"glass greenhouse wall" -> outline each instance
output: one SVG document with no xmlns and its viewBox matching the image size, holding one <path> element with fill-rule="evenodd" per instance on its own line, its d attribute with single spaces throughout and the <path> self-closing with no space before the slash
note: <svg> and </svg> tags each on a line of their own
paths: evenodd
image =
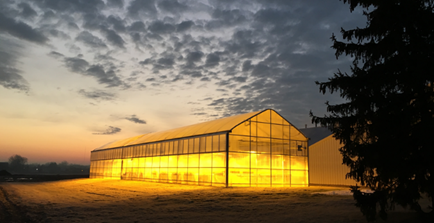
<svg viewBox="0 0 434 223">
<path fill-rule="evenodd" d="M 273 110 L 269 109 L 264 111 L 239 115 L 167 131 L 142 135 L 118 141 L 105 146 L 100 149 L 92 151 L 90 177 L 99 178 L 152 181 L 157 182 L 186 184 L 233 187 L 240 186 L 244 187 L 257 186 L 308 186 L 308 151 L 307 138 L 297 129 Z"/>
</svg>

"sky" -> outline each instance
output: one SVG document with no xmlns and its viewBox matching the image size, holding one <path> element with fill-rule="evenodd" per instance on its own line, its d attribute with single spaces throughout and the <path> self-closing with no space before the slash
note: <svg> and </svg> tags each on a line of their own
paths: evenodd
<svg viewBox="0 0 434 223">
<path fill-rule="evenodd" d="M 351 13 L 348 5 L 336 0 L 103 0 L 1 0 L 0 5 L 0 162 L 7 162 L 10 156 L 17 154 L 27 158 L 29 163 L 62 162 L 89 164 L 90 151 L 112 141 L 147 133 L 170 129 L 238 114 L 272 108 L 298 128 L 312 127 L 309 111 L 319 116 L 326 114 L 326 100 L 332 104 L 342 102 L 338 94 L 321 94 L 315 81 L 324 82 L 339 70 L 349 71 L 352 59 L 344 56 L 337 60 L 330 38 L 333 33 L 340 39 L 340 30 L 366 26 L 366 20 L 359 9 Z"/>
</svg>

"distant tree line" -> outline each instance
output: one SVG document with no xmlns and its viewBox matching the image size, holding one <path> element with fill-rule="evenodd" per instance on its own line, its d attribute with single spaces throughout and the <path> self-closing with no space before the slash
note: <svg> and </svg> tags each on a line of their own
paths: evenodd
<svg viewBox="0 0 434 223">
<path fill-rule="evenodd" d="M 14 155 L 9 158 L 8 166 L 6 170 L 11 173 L 16 174 L 89 174 L 90 166 L 88 165 L 71 164 L 65 161 L 59 163 L 53 162 L 48 162 L 44 164 L 27 164 L 28 159 L 19 155 Z"/>
</svg>

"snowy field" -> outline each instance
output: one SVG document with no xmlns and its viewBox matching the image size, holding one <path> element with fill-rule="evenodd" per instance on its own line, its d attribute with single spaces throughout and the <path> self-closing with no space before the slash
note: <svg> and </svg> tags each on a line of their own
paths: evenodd
<svg viewBox="0 0 434 223">
<path fill-rule="evenodd" d="M 281 188 L 223 188 L 130 181 L 90 179 L 79 179 L 52 182 L 22 183 L 18 182 L 0 183 L 0 216 L 0 222 L 8 221 L 23 222 L 289 222 L 366 222 L 359 209 L 354 205 L 354 201 L 347 188 L 331 187 Z M 404 210 L 397 210 L 389 214 L 389 222 L 414 222 L 415 214 Z"/>
</svg>

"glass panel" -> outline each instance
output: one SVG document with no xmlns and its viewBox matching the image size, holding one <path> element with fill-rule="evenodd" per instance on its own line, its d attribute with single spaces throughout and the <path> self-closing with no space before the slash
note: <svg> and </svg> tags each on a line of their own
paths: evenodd
<svg viewBox="0 0 434 223">
<path fill-rule="evenodd" d="M 257 154 L 256 158 L 258 159 L 254 162 L 256 162 L 256 166 L 259 168 L 265 168 L 270 169 L 270 154 Z M 253 164 L 253 159 L 252 162 Z"/>
<path fill-rule="evenodd" d="M 259 123 L 257 124 L 258 126 L 258 133 L 257 131 L 258 137 L 270 137 L 270 124 L 264 123 Z"/>
<path fill-rule="evenodd" d="M 162 167 L 168 167 L 168 156 L 162 156 L 160 159 L 160 167 L 164 168 Z"/>
<path fill-rule="evenodd" d="M 307 157 L 299 156 L 291 156 L 291 169 L 300 170 L 306 170 L 307 168 Z"/>
<path fill-rule="evenodd" d="M 271 136 L 272 138 L 276 138 L 281 139 L 283 138 L 283 127 L 285 126 L 281 125 L 277 125 L 273 124 L 270 126 L 272 127 L 271 132 L 272 135 Z"/>
<path fill-rule="evenodd" d="M 200 150 L 201 154 L 202 152 L 206 152 L 206 137 L 200 137 Z"/>
<path fill-rule="evenodd" d="M 160 148 L 160 155 L 165 155 L 166 153 L 166 147 L 165 149 L 166 143 L 164 142 L 160 143 L 159 142 Z"/>
<path fill-rule="evenodd" d="M 132 158 L 134 159 L 130 159 L 132 160 L 131 167 L 138 167 L 138 159 L 136 158 Z M 108 160 L 104 163 L 108 164 L 109 160 Z"/>
<path fill-rule="evenodd" d="M 188 144 L 189 150 L 188 148 L 188 153 L 194 153 L 194 138 L 190 138 L 189 140 L 188 138 Z"/>
<path fill-rule="evenodd" d="M 249 186 L 250 184 L 250 173 L 249 169 L 235 168 L 230 168 L 229 171 L 229 186 Z"/>
<path fill-rule="evenodd" d="M 272 139 L 271 142 L 272 140 L 271 149 L 273 154 L 278 155 L 282 155 L 283 153 L 284 141 L 279 139 Z"/>
<path fill-rule="evenodd" d="M 285 172 L 282 168 L 281 170 L 272 170 L 272 186 L 283 186 L 284 182 L 284 176 Z"/>
<path fill-rule="evenodd" d="M 290 164 L 291 164 L 290 160 L 290 156 L 284 155 L 283 158 L 284 159 L 283 162 L 284 169 L 289 169 L 291 168 Z"/>
<path fill-rule="evenodd" d="M 258 123 L 256 122 L 251 122 L 251 136 L 257 136 L 258 127 Z"/>
<path fill-rule="evenodd" d="M 293 171 L 295 170 L 291 171 L 291 185 L 297 186 L 295 185 L 303 186 L 307 186 L 308 184 L 308 178 L 307 171 Z"/>
<path fill-rule="evenodd" d="M 183 150 L 184 140 L 178 140 L 178 154 L 183 154 Z"/>
<path fill-rule="evenodd" d="M 229 134 L 229 151 L 242 152 L 246 152 L 250 151 L 250 137 L 246 136 L 238 136 Z"/>
<path fill-rule="evenodd" d="M 156 156 L 162 155 L 160 150 L 161 148 L 161 144 L 159 143 L 158 143 L 154 144 L 155 157 Z"/>
<path fill-rule="evenodd" d="M 288 140 L 284 140 L 283 142 L 282 140 L 283 146 L 283 154 L 286 155 L 290 155 L 290 142 Z"/>
<path fill-rule="evenodd" d="M 282 124 L 284 123 L 284 120 L 280 115 L 273 111 L 271 111 L 271 123 Z"/>
<path fill-rule="evenodd" d="M 220 151 L 225 152 L 226 152 L 226 134 L 222 134 L 218 137 L 220 138 L 220 144 L 219 142 L 220 146 Z"/>
<path fill-rule="evenodd" d="M 152 166 L 154 168 L 159 168 L 160 166 L 160 158 L 158 155 L 157 157 L 153 157 L 152 163 L 153 161 Z"/>
<path fill-rule="evenodd" d="M 290 137 L 290 131 L 289 133 L 290 126 L 284 125 L 283 130 L 283 138 L 285 139 L 289 139 Z"/>
<path fill-rule="evenodd" d="M 252 168 L 250 172 L 250 186 L 253 187 L 257 187 L 258 179 L 257 169 Z"/>
<path fill-rule="evenodd" d="M 183 140 L 183 154 L 188 154 L 189 147 L 188 146 L 189 141 L 190 140 L 187 139 Z"/>
<path fill-rule="evenodd" d="M 270 139 L 268 138 L 257 138 L 256 146 L 257 148 L 257 153 L 270 153 Z"/>
<path fill-rule="evenodd" d="M 199 168 L 199 182 L 213 182 L 211 181 L 212 177 L 212 168 Z"/>
<path fill-rule="evenodd" d="M 286 186 L 290 186 L 291 180 L 290 182 L 291 177 L 290 172 L 289 170 L 284 170 L 284 183 Z"/>
<path fill-rule="evenodd" d="M 239 135 L 243 135 L 248 136 L 250 135 L 250 121 L 248 121 L 250 120 L 246 121 L 240 124 L 231 131 L 231 134 Z"/>
<path fill-rule="evenodd" d="M 226 183 L 226 168 L 213 168 L 212 171 L 212 183 Z"/>
<path fill-rule="evenodd" d="M 153 157 L 146 157 L 145 160 L 145 167 L 147 168 L 151 168 L 153 163 Z"/>
<path fill-rule="evenodd" d="M 192 155 L 188 155 L 188 167 L 199 167 L 199 154 L 190 154 Z"/>
<path fill-rule="evenodd" d="M 188 168 L 188 181 L 190 181 L 190 183 L 193 182 L 198 182 L 199 168 Z"/>
<path fill-rule="evenodd" d="M 178 147 L 178 140 L 174 140 L 176 141 L 173 141 L 173 154 L 179 154 Z"/>
<path fill-rule="evenodd" d="M 158 167 L 153 167 L 152 170 L 151 174 L 151 178 L 154 180 L 159 180 L 159 176 L 160 168 Z"/>
<path fill-rule="evenodd" d="M 284 160 L 283 155 L 272 155 L 272 169 L 283 169 L 284 167 Z"/>
<path fill-rule="evenodd" d="M 168 167 L 178 167 L 178 155 L 171 155 L 173 156 L 168 156 Z"/>
<path fill-rule="evenodd" d="M 188 155 L 179 155 L 178 158 L 178 167 L 187 167 L 188 165 Z"/>
<path fill-rule="evenodd" d="M 178 168 L 178 182 L 183 183 L 187 181 L 188 179 L 188 175 L 187 168 Z"/>
<path fill-rule="evenodd" d="M 152 163 L 153 157 L 146 157 L 145 160 L 145 174 L 144 178 L 147 179 L 151 179 L 152 177 Z"/>
<path fill-rule="evenodd" d="M 270 123 L 270 110 L 267 110 L 265 111 L 260 114 L 256 116 L 258 121 L 259 122 L 263 122 Z"/>
<path fill-rule="evenodd" d="M 167 182 L 168 180 L 168 168 L 160 168 L 159 171 L 159 182 Z"/>
<path fill-rule="evenodd" d="M 200 149 L 200 137 L 196 137 L 198 138 L 194 138 L 194 153 L 199 153 Z"/>
<path fill-rule="evenodd" d="M 253 152 L 252 152 L 250 156 L 251 161 L 250 162 L 251 168 L 257 168 L 258 166 L 258 161 L 257 163 L 258 158 L 258 154 Z"/>
<path fill-rule="evenodd" d="M 257 182 L 258 186 L 270 186 L 270 179 L 271 181 L 270 174 L 270 169 L 257 169 Z"/>
<path fill-rule="evenodd" d="M 219 151 L 219 135 L 214 135 L 212 136 L 213 138 L 213 151 L 216 152 L 214 151 Z"/>
<path fill-rule="evenodd" d="M 176 183 L 178 179 L 178 175 L 177 170 L 179 168 L 168 168 L 168 182 L 171 183 Z"/>
<path fill-rule="evenodd" d="M 213 167 L 226 167 L 226 153 L 219 152 L 221 153 L 212 153 L 213 157 Z"/>
<path fill-rule="evenodd" d="M 212 153 L 203 153 L 205 154 L 200 154 L 200 165 L 201 169 L 203 167 L 212 167 Z"/>
<path fill-rule="evenodd" d="M 212 150 L 212 136 L 207 136 L 206 139 L 206 152 L 211 152 Z"/>
<path fill-rule="evenodd" d="M 241 167 L 248 168 L 250 167 L 250 154 L 248 153 L 229 153 L 229 167 L 232 168 L 237 168 Z"/>
</svg>

